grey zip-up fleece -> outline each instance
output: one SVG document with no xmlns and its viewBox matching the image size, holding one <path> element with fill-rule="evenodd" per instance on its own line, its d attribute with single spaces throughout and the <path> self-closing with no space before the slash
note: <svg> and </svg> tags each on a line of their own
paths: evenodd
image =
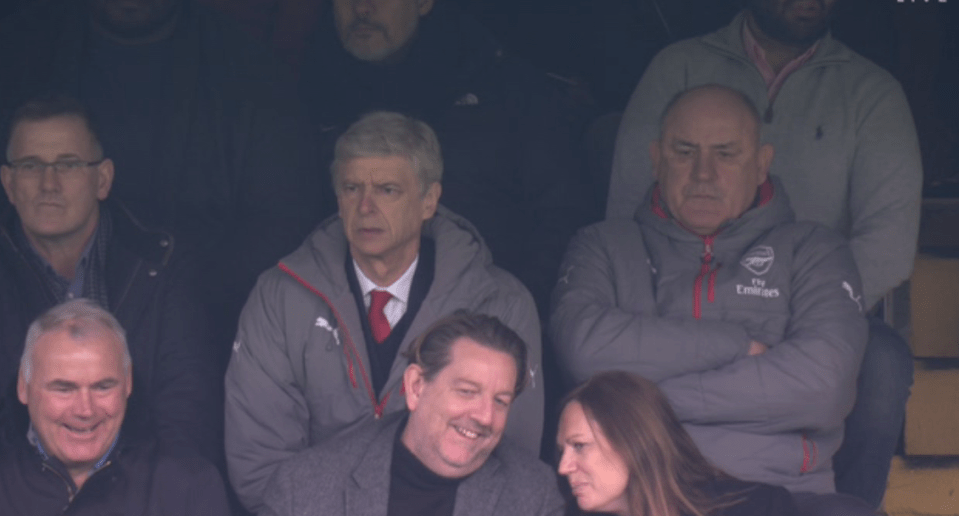
<svg viewBox="0 0 959 516">
<path fill-rule="evenodd" d="M 702 84 L 717 83 L 740 90 L 753 100 L 763 117 L 762 140 L 773 145 L 775 152 L 770 173 L 780 177 L 792 201 L 798 219 L 819 222 L 848 237 L 864 286 L 864 307 L 869 309 L 887 292 L 910 277 L 917 245 L 922 176 L 920 153 L 912 116 L 900 84 L 887 72 L 828 35 L 821 40 L 813 57 L 788 76 L 771 104 L 761 74 L 745 53 L 742 41 L 743 14 L 715 33 L 678 42 L 661 51 L 651 62 L 625 110 L 617 138 L 607 209 L 607 218 L 631 218 L 654 178 L 648 144 L 658 138 L 659 117 L 667 102 L 679 92 Z"/>
</svg>

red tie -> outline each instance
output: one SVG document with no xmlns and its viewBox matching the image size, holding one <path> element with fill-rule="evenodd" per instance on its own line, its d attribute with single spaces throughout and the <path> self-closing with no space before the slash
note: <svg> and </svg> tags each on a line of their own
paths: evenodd
<svg viewBox="0 0 959 516">
<path fill-rule="evenodd" d="M 385 315 L 384 310 L 387 303 L 393 296 L 388 291 L 375 290 L 370 291 L 371 301 L 368 314 L 374 340 L 378 344 L 383 342 L 389 335 L 391 331 L 390 325 Z"/>
</svg>

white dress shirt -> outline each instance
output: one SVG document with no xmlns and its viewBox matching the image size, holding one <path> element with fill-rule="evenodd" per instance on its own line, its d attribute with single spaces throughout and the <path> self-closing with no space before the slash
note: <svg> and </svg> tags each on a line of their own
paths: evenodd
<svg viewBox="0 0 959 516">
<path fill-rule="evenodd" d="M 418 262 L 418 255 L 403 275 L 392 284 L 385 288 L 378 286 L 364 274 L 354 259 L 353 264 L 361 292 L 363 293 L 364 304 L 368 312 L 371 301 L 371 290 L 384 290 L 393 295 L 384 308 L 384 313 L 392 329 L 402 317 L 407 309 L 412 282 Z"/>
</svg>

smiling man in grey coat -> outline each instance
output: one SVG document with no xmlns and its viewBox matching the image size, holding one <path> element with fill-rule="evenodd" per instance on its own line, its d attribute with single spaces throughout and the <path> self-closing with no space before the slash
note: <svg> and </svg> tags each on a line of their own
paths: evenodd
<svg viewBox="0 0 959 516">
<path fill-rule="evenodd" d="M 873 513 L 863 501 L 835 493 L 831 460 L 843 437 L 843 422 L 855 399 L 856 376 L 867 337 L 860 282 L 849 245 L 840 235 L 819 224 L 796 221 L 780 181 L 768 175 L 774 148 L 759 143 L 759 113 L 742 93 L 717 84 L 694 88 L 674 98 L 662 118 L 661 138 L 649 146 L 657 179 L 634 220 L 609 220 L 582 230 L 572 242 L 564 260 L 564 273 L 554 292 L 550 329 L 565 371 L 578 382 L 602 370 L 625 370 L 650 378 L 662 389 L 690 435 L 710 462 L 739 478 L 784 486 L 794 494 L 801 515 L 848 516 Z"/>
<path fill-rule="evenodd" d="M 335 438 L 280 465 L 266 492 L 264 516 L 322 515 L 327 516 L 413 516 L 542 516 L 562 514 L 563 504 L 552 469 L 502 437 L 512 402 L 528 384 L 526 346 L 522 339 L 495 317 L 459 311 L 436 322 L 406 353 L 412 363 L 404 370 L 403 383 L 409 413 L 393 414 L 381 425 L 368 424 L 354 434 Z"/>
<path fill-rule="evenodd" d="M 660 52 L 648 66 L 623 115 L 616 144 L 606 218 L 631 218 L 653 178 L 645 149 L 656 137 L 659 116 L 668 100 L 679 92 L 702 84 L 717 83 L 743 91 L 763 113 L 761 132 L 767 142 L 775 146 L 777 158 L 770 168 L 788 190 L 797 219 L 822 223 L 848 238 L 863 284 L 863 306 L 869 314 L 869 337 L 858 380 L 858 396 L 846 424 L 844 445 L 835 458 L 837 490 L 864 498 L 878 508 L 884 494 L 891 460 L 899 442 L 914 366 L 907 341 L 883 320 L 881 299 L 910 276 L 916 251 L 921 202 L 922 170 L 918 141 L 909 106 L 900 85 L 890 73 L 851 50 L 829 33 L 830 13 L 838 0 L 743 0 L 744 10 L 727 26 L 710 34 L 677 42 Z"/>
</svg>

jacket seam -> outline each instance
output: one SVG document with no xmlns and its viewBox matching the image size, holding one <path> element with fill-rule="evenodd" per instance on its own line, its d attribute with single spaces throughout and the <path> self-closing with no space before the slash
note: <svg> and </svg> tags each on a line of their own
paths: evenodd
<svg viewBox="0 0 959 516">
<path fill-rule="evenodd" d="M 332 302 L 320 291 L 281 262 L 277 267 L 282 271 L 287 274 L 311 292 L 321 298 L 331 310 L 339 326 L 344 331 L 345 343 L 343 349 L 346 356 L 349 376 L 354 387 L 358 387 L 355 377 L 354 368 L 354 357 L 373 408 L 375 418 L 379 419 L 382 415 L 391 393 L 387 393 L 382 400 L 378 402 L 370 381 L 348 329 Z"/>
</svg>

